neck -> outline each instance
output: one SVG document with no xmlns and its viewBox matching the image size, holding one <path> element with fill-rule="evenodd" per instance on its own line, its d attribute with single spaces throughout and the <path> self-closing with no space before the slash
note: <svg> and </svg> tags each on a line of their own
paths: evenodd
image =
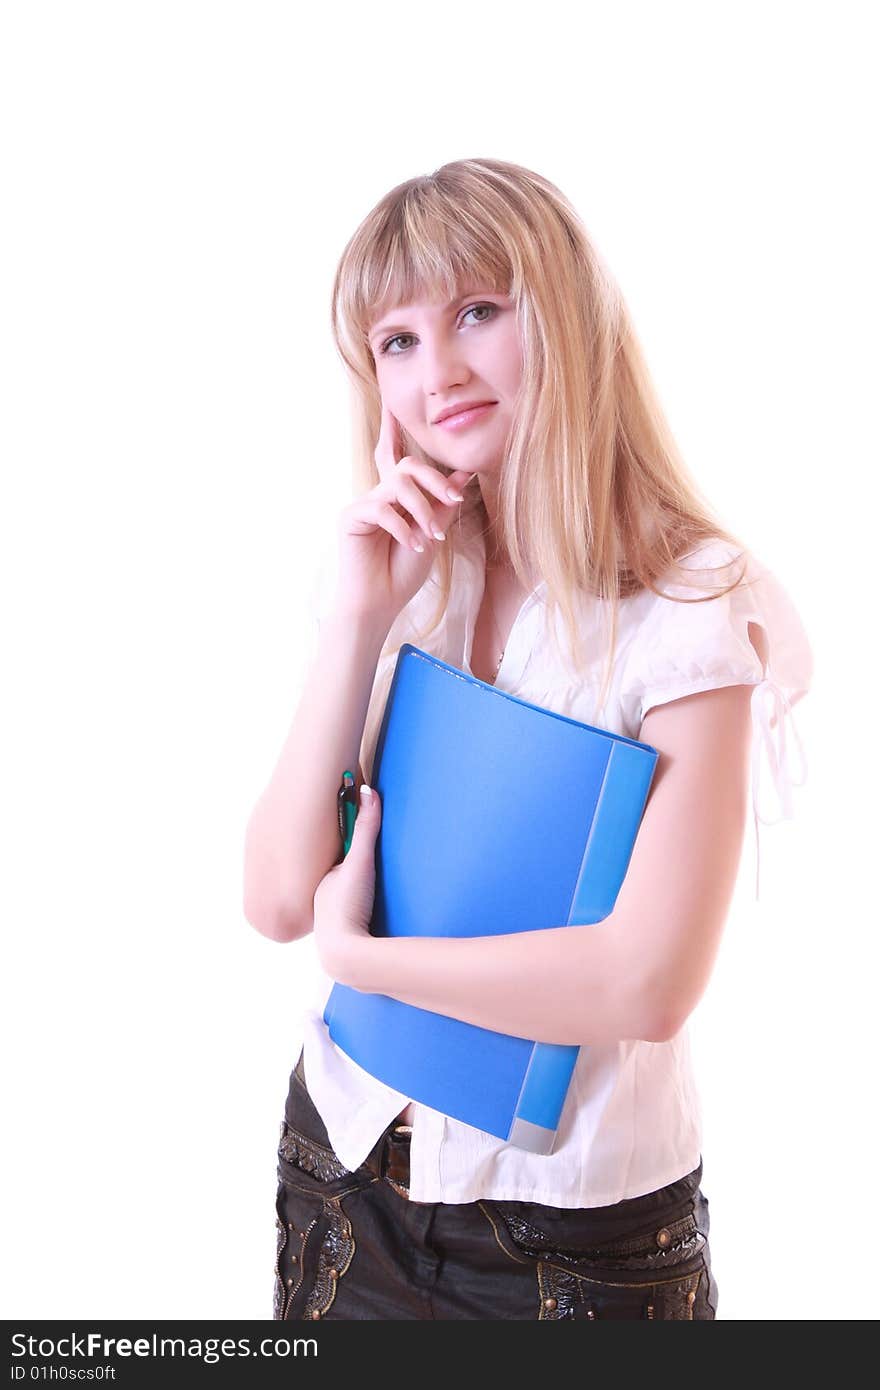
<svg viewBox="0 0 880 1390">
<path fill-rule="evenodd" d="M 487 519 L 485 528 L 486 566 L 487 571 L 502 572 L 510 570 L 510 561 L 506 551 L 498 547 L 496 542 L 498 507 L 495 478 L 481 476 L 479 482 L 482 500 Z"/>
<path fill-rule="evenodd" d="M 479 483 L 483 505 L 486 515 L 486 523 L 484 529 L 485 551 L 485 566 L 487 579 L 493 575 L 501 585 L 506 581 L 513 583 L 515 578 L 511 560 L 507 552 L 496 543 L 498 510 L 496 479 L 490 476 L 480 476 Z M 522 585 L 517 581 L 516 587 L 524 592 Z"/>
</svg>

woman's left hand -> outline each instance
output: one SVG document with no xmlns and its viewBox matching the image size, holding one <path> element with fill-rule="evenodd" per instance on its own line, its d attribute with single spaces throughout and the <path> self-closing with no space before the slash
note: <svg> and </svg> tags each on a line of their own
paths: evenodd
<svg viewBox="0 0 880 1390">
<path fill-rule="evenodd" d="M 379 795 L 374 788 L 368 802 L 361 794 L 350 847 L 343 860 L 326 874 L 316 889 L 313 908 L 314 934 L 322 967 L 328 976 L 343 984 L 352 984 L 354 958 L 362 949 L 355 943 L 370 940 L 369 926 L 373 911 L 375 892 L 375 844 L 381 821 L 381 809 Z"/>
</svg>

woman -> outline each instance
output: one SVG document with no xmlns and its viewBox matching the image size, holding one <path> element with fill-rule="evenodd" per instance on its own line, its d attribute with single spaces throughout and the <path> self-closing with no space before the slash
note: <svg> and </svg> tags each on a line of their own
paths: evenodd
<svg viewBox="0 0 880 1390">
<path fill-rule="evenodd" d="M 686 1022 L 709 980 L 739 868 L 751 768 L 756 827 L 760 751 L 765 744 L 785 813 L 793 779 L 776 745 L 811 678 L 810 646 L 784 589 L 710 513 L 676 453 L 621 296 L 568 200 L 541 175 L 499 160 L 462 160 L 391 190 L 365 219 L 342 254 L 333 291 L 334 336 L 352 382 L 359 435 L 357 498 L 343 510 L 319 601 L 319 632 L 304 690 L 281 758 L 247 828 L 246 917 L 265 935 L 287 942 L 313 931 L 327 987 L 306 1015 L 303 1051 L 292 1074 L 278 1152 L 276 1318 L 714 1318 L 719 1300 L 709 1256 L 698 1100 L 691 1071 Z M 334 802 L 342 768 L 357 766 L 360 785 L 371 779 L 377 734 L 398 650 L 407 640 L 531 703 L 651 744 L 661 753 L 632 858 L 613 913 L 600 924 L 460 940 L 370 938 L 379 798 L 363 802 L 349 854 L 340 864 Z M 369 1076 L 331 1042 L 321 1012 L 333 979 L 504 1033 L 582 1047 L 551 1155 L 530 1154 L 418 1103 Z"/>
</svg>

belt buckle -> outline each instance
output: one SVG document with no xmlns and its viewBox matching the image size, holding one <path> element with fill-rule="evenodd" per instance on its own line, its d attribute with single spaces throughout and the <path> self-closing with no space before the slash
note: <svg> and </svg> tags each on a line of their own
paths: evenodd
<svg viewBox="0 0 880 1390">
<path fill-rule="evenodd" d="M 398 1195 L 409 1201 L 409 1194 L 408 1189 L 394 1180 L 386 1173 L 383 1174 L 384 1179 L 393 1189 Z"/>
<path fill-rule="evenodd" d="M 404 1125 L 396 1125 L 386 1134 L 381 1153 L 380 1166 L 382 1177 L 393 1189 L 396 1193 L 405 1199 L 410 1200 L 408 1187 L 391 1175 L 392 1160 L 391 1145 L 395 1135 L 403 1135 L 408 1139 L 412 1132 L 412 1126 Z"/>
</svg>

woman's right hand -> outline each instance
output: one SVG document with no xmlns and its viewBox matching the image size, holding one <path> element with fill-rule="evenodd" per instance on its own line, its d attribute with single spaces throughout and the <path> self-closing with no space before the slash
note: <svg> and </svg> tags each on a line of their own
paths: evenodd
<svg viewBox="0 0 880 1390">
<path fill-rule="evenodd" d="M 473 474 L 460 469 L 447 476 L 434 467 L 403 454 L 400 425 L 383 401 L 380 434 L 374 455 L 381 482 L 343 509 L 338 521 L 339 559 L 336 606 L 350 616 L 378 618 L 390 627 L 400 612 L 423 585 L 431 570 L 435 546 L 445 542 L 434 537 L 434 528 L 445 533 L 461 503 L 447 497 L 449 487 L 461 493 Z"/>
</svg>

